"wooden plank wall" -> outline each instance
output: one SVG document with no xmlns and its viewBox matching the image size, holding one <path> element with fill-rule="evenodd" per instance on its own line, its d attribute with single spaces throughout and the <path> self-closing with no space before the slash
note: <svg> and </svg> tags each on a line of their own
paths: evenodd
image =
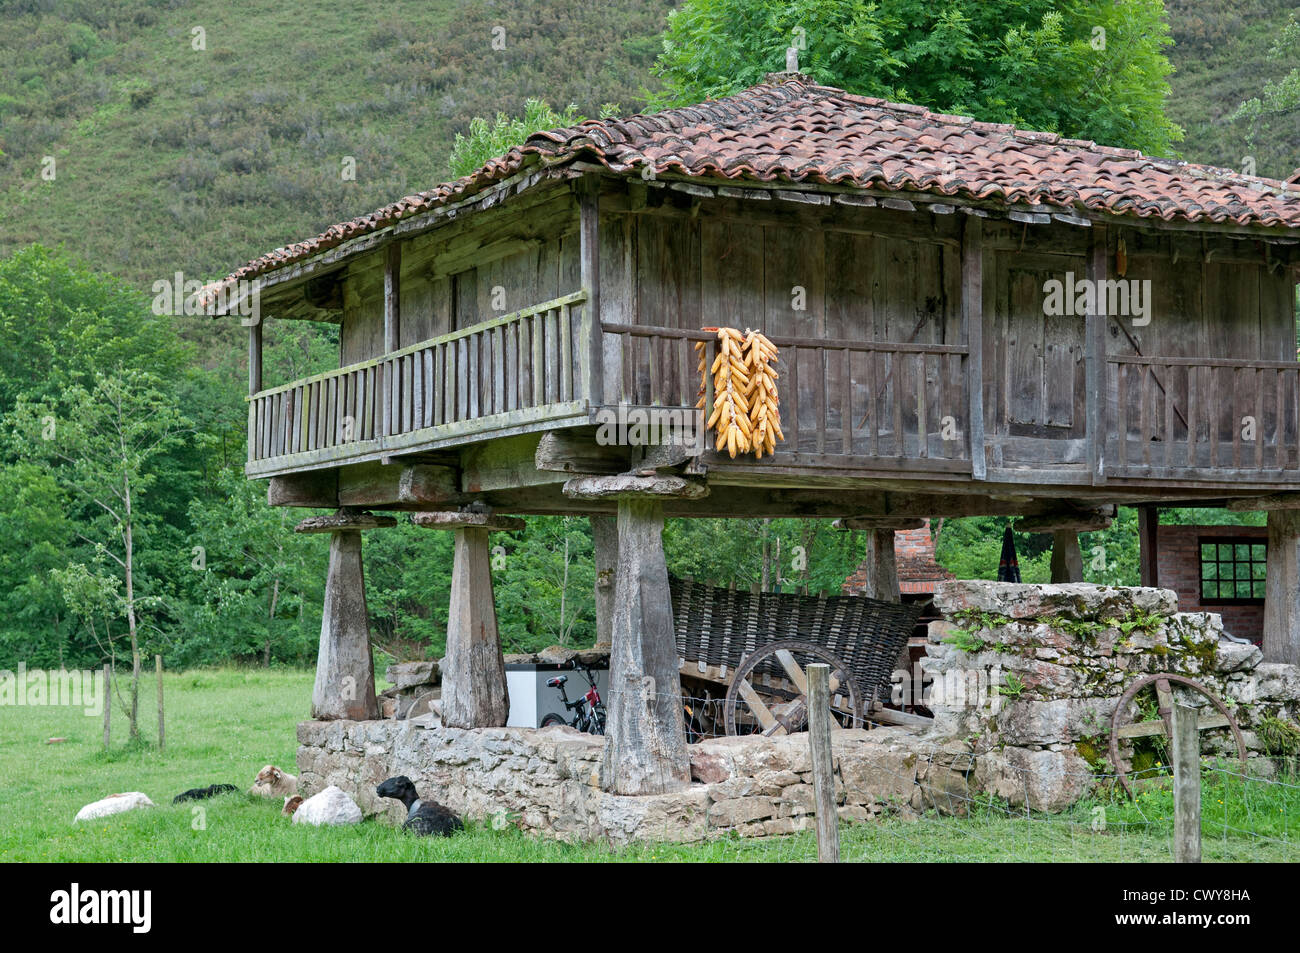
<svg viewBox="0 0 1300 953">
<path fill-rule="evenodd" d="M 803 339 L 963 345 L 960 303 L 961 272 L 954 224 L 921 230 L 906 213 L 854 208 L 852 231 L 838 228 L 815 210 L 780 215 L 757 202 L 720 201 L 689 215 L 670 205 L 637 213 L 612 215 L 602 222 L 602 319 L 607 323 L 691 329 L 722 325 L 758 328 L 771 336 Z M 915 433 L 920 389 L 932 432 L 945 413 L 964 420 L 959 356 L 909 355 L 903 360 L 851 350 L 826 351 L 810 347 L 785 354 L 784 386 L 798 389 L 797 407 L 800 419 L 786 434 L 797 434 L 803 451 L 818 451 L 816 422 L 825 417 L 822 440 L 842 451 L 846 410 L 852 441 L 869 445 L 869 405 L 878 404 L 881 412 L 898 405 L 904 432 Z M 627 353 L 606 348 L 606 401 L 630 393 L 633 403 L 650 403 L 651 392 L 681 395 L 683 403 L 691 404 L 698 384 L 693 364 L 663 352 L 664 341 L 639 338 Z M 878 427 L 892 436 L 896 421 L 888 412 L 878 413 Z M 825 397 L 851 391 L 849 402 Z"/>
</svg>

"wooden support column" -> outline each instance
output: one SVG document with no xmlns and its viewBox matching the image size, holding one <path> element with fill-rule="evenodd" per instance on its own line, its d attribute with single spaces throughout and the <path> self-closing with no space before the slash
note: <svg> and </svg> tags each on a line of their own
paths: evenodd
<svg viewBox="0 0 1300 953">
<path fill-rule="evenodd" d="M 589 518 L 593 538 L 595 570 L 595 605 L 597 636 L 595 648 L 599 650 L 609 650 L 612 645 L 612 624 L 615 576 L 618 562 L 618 534 L 616 518 L 592 514 Z"/>
<path fill-rule="evenodd" d="M 1140 582 L 1141 586 L 1154 587 L 1159 586 L 1159 516 L 1157 507 L 1153 505 L 1138 506 Z"/>
<path fill-rule="evenodd" d="M 967 343 L 966 376 L 968 423 L 968 439 L 972 478 L 978 480 L 986 479 L 983 343 L 983 249 L 982 220 L 974 215 L 968 215 L 964 223 L 961 250 L 961 295 L 962 319 Z"/>
<path fill-rule="evenodd" d="M 330 533 L 330 547 L 321 634 L 311 712 L 312 718 L 322 720 L 370 720 L 380 718 L 374 683 L 374 671 L 365 594 L 361 531 L 396 524 L 392 518 L 342 509 L 334 515 L 307 519 L 298 524 L 294 531 L 302 533 Z"/>
<path fill-rule="evenodd" d="M 1107 320 L 1105 295 L 1097 293 L 1094 297 L 1095 306 L 1085 319 L 1085 410 L 1087 459 L 1091 483 L 1104 484 L 1105 444 L 1107 435 L 1108 377 L 1106 363 L 1106 330 Z M 1108 235 L 1106 227 L 1094 224 L 1091 229 L 1086 275 L 1098 289 L 1109 276 Z M 1125 440 L 1125 434 L 1118 434 L 1118 440 Z"/>
<path fill-rule="evenodd" d="M 1083 571 L 1082 558 L 1077 531 L 1068 529 L 1054 531 L 1050 566 L 1052 583 L 1071 583 L 1083 581 Z"/>
<path fill-rule="evenodd" d="M 926 525 L 923 519 L 883 516 L 848 517 L 835 520 L 832 525 L 836 530 L 860 530 L 866 533 L 865 556 L 863 566 L 865 578 L 862 596 L 892 602 L 901 602 L 901 596 L 897 570 L 895 547 L 895 531 L 921 529 Z"/>
<path fill-rule="evenodd" d="M 411 520 L 416 526 L 454 531 L 454 557 L 448 618 L 446 655 L 442 662 L 441 719 L 444 726 L 460 728 L 504 727 L 510 711 L 503 656 L 498 633 L 491 569 L 489 534 L 493 531 L 519 531 L 526 526 L 521 519 L 480 512 L 427 512 L 413 514 Z"/>
<path fill-rule="evenodd" d="M 604 344 L 601 323 L 599 207 L 600 177 L 589 174 L 575 183 L 579 201 L 580 279 L 587 298 L 582 311 L 583 317 L 578 341 L 580 364 L 583 371 L 582 385 L 589 402 L 594 406 L 604 403 Z"/>
<path fill-rule="evenodd" d="M 895 551 L 895 531 L 891 529 L 875 529 L 867 532 L 866 541 L 866 557 L 864 561 L 866 580 L 863 595 L 883 601 L 901 602 L 900 588 L 897 571 Z"/>
<path fill-rule="evenodd" d="M 1265 603 L 1262 650 L 1264 662 L 1300 664 L 1300 509 L 1269 510 L 1267 517 L 1268 528 Z"/>
<path fill-rule="evenodd" d="M 249 366 L 249 396 L 253 396 L 262 390 L 263 374 L 262 331 L 262 323 L 260 319 L 249 326 L 248 360 Z"/>
<path fill-rule="evenodd" d="M 624 795 L 647 795 L 684 789 L 690 782 L 690 767 L 685 738 L 679 673 L 667 572 L 662 543 L 663 497 L 699 498 L 707 494 L 707 486 L 677 477 L 612 476 L 576 478 L 565 483 L 564 494 L 577 500 L 617 500 L 618 565 L 615 579 L 608 716 L 601 782 L 603 790 Z"/>
<path fill-rule="evenodd" d="M 400 278 L 402 254 L 401 242 L 393 241 L 386 248 L 384 275 L 384 339 L 385 353 L 392 353 L 400 348 Z"/>
</svg>

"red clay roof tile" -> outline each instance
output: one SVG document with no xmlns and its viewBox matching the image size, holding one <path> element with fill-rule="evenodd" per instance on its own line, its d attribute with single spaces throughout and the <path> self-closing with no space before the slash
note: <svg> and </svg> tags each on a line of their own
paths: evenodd
<svg viewBox="0 0 1300 953">
<path fill-rule="evenodd" d="M 573 127 L 544 131 L 468 176 L 401 199 L 365 216 L 332 227 L 317 237 L 272 251 L 231 274 L 225 281 L 251 278 L 312 256 L 351 239 L 471 195 L 541 161 L 551 166 L 582 158 L 621 173 L 652 171 L 702 177 L 833 185 L 947 195 L 1146 218 L 1300 229 L 1300 169 L 1287 183 L 1244 176 L 1230 170 L 1144 156 L 1135 151 L 938 113 L 914 105 L 891 103 L 796 79 L 784 83 L 758 85 L 726 99 L 624 119 L 589 120 Z"/>
</svg>

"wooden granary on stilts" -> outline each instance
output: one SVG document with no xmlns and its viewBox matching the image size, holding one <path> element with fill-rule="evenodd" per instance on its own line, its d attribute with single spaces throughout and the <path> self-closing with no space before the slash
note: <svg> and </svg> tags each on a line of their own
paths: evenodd
<svg viewBox="0 0 1300 953">
<path fill-rule="evenodd" d="M 831 517 L 870 531 L 880 592 L 889 593 L 894 531 L 925 517 L 1006 514 L 1055 537 L 1054 576 L 1063 581 L 1082 578 L 1077 532 L 1106 525 L 1116 506 L 1245 506 L 1269 510 L 1266 657 L 1300 662 L 1300 369 L 1295 352 L 1296 283 L 1300 270 L 1300 183 L 1267 180 L 847 94 L 788 73 L 732 97 L 660 113 L 543 132 L 468 177 L 413 196 L 249 263 L 210 292 L 250 286 L 262 318 L 249 326 L 248 477 L 268 481 L 270 505 L 332 508 L 338 515 L 311 527 L 333 535 L 315 717 L 376 718 L 362 587 L 361 530 L 383 532 L 384 516 L 410 512 L 420 525 L 457 534 L 445 689 L 447 721 L 466 728 L 504 724 L 507 700 L 492 599 L 488 535 L 523 514 L 589 514 L 605 585 L 598 594 L 599 630 L 612 640 L 612 699 L 603 786 L 619 793 L 658 793 L 690 780 L 675 691 L 678 661 L 660 531 L 666 516 Z M 698 341 L 716 354 L 715 327 L 758 328 L 779 348 L 781 440 L 771 456 L 730 455 L 699 439 L 610 440 L 611 423 L 644 411 L 696 422 Z M 341 341 L 338 370 L 263 387 L 262 320 L 335 322 Z"/>
</svg>

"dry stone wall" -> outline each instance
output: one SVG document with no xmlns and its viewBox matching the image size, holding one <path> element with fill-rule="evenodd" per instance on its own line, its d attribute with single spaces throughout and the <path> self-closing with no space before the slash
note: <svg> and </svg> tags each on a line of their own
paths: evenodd
<svg viewBox="0 0 1300 953">
<path fill-rule="evenodd" d="M 477 729 L 425 728 L 411 722 L 386 720 L 362 722 L 308 722 L 299 725 L 299 788 L 309 794 L 333 785 L 350 794 L 366 815 L 384 815 L 396 825 L 406 816 L 400 803 L 376 797 L 374 788 L 389 776 L 406 774 L 422 796 L 436 799 L 462 815 L 573 840 L 602 840 L 618 844 L 639 840 L 694 842 L 729 832 L 749 837 L 791 833 L 813 825 L 813 800 L 808 736 L 725 738 L 689 746 L 693 782 L 687 791 L 647 796 L 619 796 L 602 791 L 597 780 L 605 740 L 564 727 L 541 729 L 505 728 Z M 948 746 L 922 741 L 903 728 L 836 731 L 833 744 L 840 816 L 861 821 L 889 811 L 910 816 L 926 809 L 958 814 L 965 811 L 968 766 L 965 745 Z"/>
<path fill-rule="evenodd" d="M 932 624 L 924 667 L 928 680 L 926 703 L 936 717 L 929 729 L 887 728 L 836 731 L 833 740 L 838 810 L 844 819 L 866 821 L 887 813 L 907 817 L 926 811 L 963 815 L 974 797 L 996 796 L 1018 807 L 1059 812 L 1086 795 L 1115 767 L 1105 762 L 1111 717 L 1124 690 L 1142 675 L 1168 671 L 1196 679 L 1229 704 L 1251 749 L 1250 770 L 1267 776 L 1274 769 L 1262 727 L 1268 718 L 1294 724 L 1300 712 L 1300 667 L 1262 663 L 1259 648 L 1228 639 L 1215 613 L 1180 613 L 1174 593 L 1163 589 L 952 581 L 939 585 L 935 603 L 946 619 Z M 405 817 L 400 803 L 375 797 L 375 787 L 391 775 L 410 776 L 419 791 L 465 816 L 572 840 L 599 840 L 619 844 L 642 840 L 695 841 L 730 833 L 746 836 L 787 834 L 813 826 L 813 803 L 807 735 L 725 738 L 688 746 L 692 783 L 683 791 L 649 796 L 618 796 L 601 790 L 598 778 L 606 740 L 564 727 L 465 729 L 426 726 L 426 720 L 304 722 L 299 727 L 299 789 L 307 796 L 333 785 L 350 795 L 366 815 L 384 815 L 396 825 Z M 1227 731 L 1204 733 L 1205 752 L 1233 754 Z M 1120 749 L 1124 768 L 1141 767 L 1142 751 L 1128 746 Z M 423 687 L 432 673 L 420 670 L 407 678 Z"/>
<path fill-rule="evenodd" d="M 1300 671 L 1294 666 L 1262 663 L 1259 647 L 1230 640 L 1217 613 L 1178 613 L 1176 593 L 1165 589 L 1104 587 L 1085 584 L 1031 585 L 958 580 L 939 585 L 934 602 L 946 619 L 931 625 L 925 668 L 932 680 L 929 698 L 937 721 L 930 736 L 965 739 L 976 756 L 975 786 L 1038 809 L 1060 810 L 1090 791 L 1098 774 L 1114 773 L 1107 759 L 1111 718 L 1125 689 L 1142 675 L 1165 672 L 1189 676 L 1222 698 L 1240 724 L 1250 752 L 1250 770 L 1267 775 L 1275 769 L 1259 729 L 1266 717 L 1294 723 L 1300 711 Z M 1203 734 L 1203 752 L 1235 756 L 1236 748 L 1227 729 Z M 1126 770 L 1150 764 L 1142 751 L 1123 744 L 1120 757 Z M 1188 704 L 1210 704 L 1194 693 L 1179 694 Z M 1126 718 L 1149 716 L 1131 710 Z"/>
</svg>

